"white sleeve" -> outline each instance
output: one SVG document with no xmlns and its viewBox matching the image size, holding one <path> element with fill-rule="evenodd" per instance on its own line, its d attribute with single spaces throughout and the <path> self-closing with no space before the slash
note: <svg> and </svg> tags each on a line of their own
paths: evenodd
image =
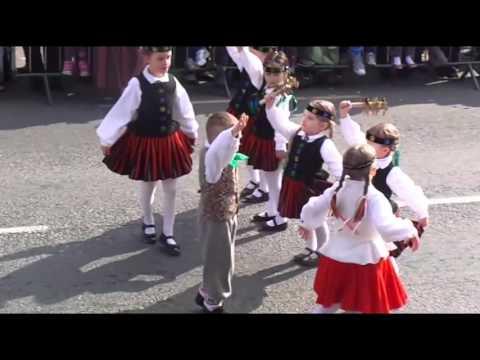
<svg viewBox="0 0 480 360">
<path fill-rule="evenodd" d="M 240 54 L 237 48 L 238 47 L 231 46 L 227 46 L 226 49 L 230 57 L 234 62 L 239 70 L 242 71 L 243 69 L 242 62 L 241 64 Z"/>
<path fill-rule="evenodd" d="M 280 133 L 276 132 L 275 133 L 274 139 L 275 143 L 275 151 L 285 151 L 286 153 L 287 149 L 288 139 L 281 135 Z"/>
<path fill-rule="evenodd" d="M 375 227 L 382 237 L 385 242 L 401 241 L 406 240 L 419 234 L 410 220 L 404 219 L 397 217 L 392 213 L 390 204 L 384 195 L 379 193 L 374 196 L 370 196 L 368 199 L 367 213 Z"/>
<path fill-rule="evenodd" d="M 124 133 L 126 125 L 131 122 L 141 102 L 141 91 L 139 82 L 137 78 L 132 78 L 119 99 L 107 114 L 96 131 L 97 134 L 100 140 L 101 145 L 106 146 L 112 146 Z"/>
<path fill-rule="evenodd" d="M 390 172 L 386 180 L 388 185 L 396 196 L 397 195 L 401 201 L 405 202 L 415 213 L 419 219 L 421 219 L 428 217 L 428 200 L 419 186 L 415 184 L 411 178 L 407 175 L 398 167 L 394 167 Z"/>
<path fill-rule="evenodd" d="M 329 171 L 338 181 L 341 176 L 343 171 L 343 160 L 342 156 L 339 152 L 334 143 L 331 139 L 326 139 L 323 143 L 320 152 L 322 158 L 326 164 Z"/>
<path fill-rule="evenodd" d="M 269 110 L 267 107 L 266 112 L 267 118 L 274 129 L 277 132 L 285 138 L 288 139 L 292 138 L 295 134 L 302 126 L 289 120 L 290 114 L 289 108 L 286 106 L 276 106 L 278 96 L 273 106 Z"/>
<path fill-rule="evenodd" d="M 198 137 L 198 131 L 199 125 L 196 120 L 194 111 L 193 106 L 185 89 L 175 77 L 176 85 L 176 96 L 175 103 L 173 109 L 173 118 L 179 122 L 181 130 L 190 138 L 195 139 Z"/>
<path fill-rule="evenodd" d="M 303 206 L 300 217 L 301 222 L 301 226 L 308 229 L 313 230 L 321 226 L 326 222 L 328 214 L 330 210 L 331 199 L 332 199 L 334 193 L 334 189 L 338 186 L 338 182 L 331 187 L 326 190 L 322 195 L 315 197 L 311 197 L 307 203 Z"/>
<path fill-rule="evenodd" d="M 206 153 L 205 160 L 205 169 L 206 181 L 211 184 L 214 184 L 220 180 L 223 170 L 232 160 L 239 147 L 240 141 L 240 137 L 233 137 L 231 128 L 230 128 L 220 133 L 210 146 Z"/>
<path fill-rule="evenodd" d="M 263 64 L 261 60 L 257 56 L 250 52 L 249 47 L 243 47 L 242 51 L 239 52 L 239 60 L 242 67 L 246 70 L 253 85 L 259 90 L 261 89 L 263 82 L 264 75 Z"/>
<path fill-rule="evenodd" d="M 348 114 L 346 118 L 340 119 L 340 128 L 343 136 L 348 146 L 354 146 L 364 144 L 367 142 L 365 133 L 361 130 L 360 125 L 353 120 Z"/>
</svg>

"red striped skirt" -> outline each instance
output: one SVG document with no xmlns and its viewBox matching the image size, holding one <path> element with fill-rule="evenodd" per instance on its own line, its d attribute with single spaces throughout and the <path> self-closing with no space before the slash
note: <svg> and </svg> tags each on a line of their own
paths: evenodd
<svg viewBox="0 0 480 360">
<path fill-rule="evenodd" d="M 179 130 L 165 137 L 151 137 L 139 136 L 128 130 L 112 147 L 110 155 L 106 156 L 103 161 L 110 170 L 121 175 L 127 175 L 131 179 L 151 182 L 154 181 L 178 178 L 191 172 L 192 168 L 192 157 L 194 140 L 187 137 L 184 133 Z"/>
<path fill-rule="evenodd" d="M 379 263 L 375 264 L 360 265 L 356 264 L 339 262 L 323 255 L 320 259 L 314 285 L 314 289 L 317 295 L 317 303 L 325 307 L 329 307 L 335 304 L 341 304 L 340 308 L 346 311 L 351 311 L 365 313 L 388 313 L 393 310 L 398 309 L 405 305 L 407 301 L 407 294 L 401 281 L 394 269 L 389 259 L 382 259 Z"/>
<path fill-rule="evenodd" d="M 240 148 L 240 152 L 248 156 L 249 156 L 248 165 L 250 165 L 257 169 L 265 171 L 273 171 L 277 170 L 280 162 L 276 155 L 275 144 L 275 139 L 265 139 L 258 137 L 253 133 L 248 134 L 244 137 Z"/>
</svg>

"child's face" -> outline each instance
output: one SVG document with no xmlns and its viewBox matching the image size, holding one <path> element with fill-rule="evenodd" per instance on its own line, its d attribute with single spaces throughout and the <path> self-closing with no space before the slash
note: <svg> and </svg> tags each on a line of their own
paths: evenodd
<svg viewBox="0 0 480 360">
<path fill-rule="evenodd" d="M 309 135 L 315 135 L 327 129 L 328 129 L 329 125 L 327 122 L 322 121 L 318 119 L 316 115 L 305 109 L 302 121 L 302 128 L 308 136 Z"/>
<path fill-rule="evenodd" d="M 379 144 L 373 142 L 369 140 L 368 139 L 367 143 L 372 146 L 375 150 L 377 159 L 381 159 L 385 158 L 391 153 L 391 149 L 389 147 Z"/>
<path fill-rule="evenodd" d="M 172 52 L 168 51 L 169 52 L 155 52 L 150 54 L 145 57 L 147 57 L 147 61 L 149 65 L 150 70 L 153 74 L 158 76 L 162 76 L 168 72 L 171 66 L 171 62 Z"/>
<path fill-rule="evenodd" d="M 276 65 L 271 64 L 269 65 L 265 65 L 264 68 L 264 75 L 267 86 L 268 87 L 276 87 L 282 85 L 286 80 L 287 73 L 286 71 L 282 71 L 282 68 Z"/>
</svg>

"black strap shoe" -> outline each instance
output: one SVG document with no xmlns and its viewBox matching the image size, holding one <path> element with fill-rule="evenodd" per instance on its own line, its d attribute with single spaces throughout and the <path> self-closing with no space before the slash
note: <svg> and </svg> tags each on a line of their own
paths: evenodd
<svg viewBox="0 0 480 360">
<path fill-rule="evenodd" d="M 294 255 L 293 261 L 297 264 L 306 267 L 314 268 L 318 266 L 319 258 L 320 260 L 321 255 L 319 252 L 306 248 L 307 253 L 302 253 L 295 256 Z"/>
<path fill-rule="evenodd" d="M 245 203 L 252 204 L 257 204 L 261 203 L 266 202 L 269 200 L 269 194 L 266 192 L 260 189 L 257 190 L 261 193 L 261 196 L 258 197 L 253 194 L 253 193 L 250 195 L 242 199 L 244 200 L 241 200 Z"/>
<path fill-rule="evenodd" d="M 287 229 L 288 225 L 288 223 L 286 222 L 282 224 L 277 224 L 275 216 L 272 220 L 274 224 L 274 226 L 271 226 L 266 223 L 265 223 L 261 226 L 260 231 L 269 232 L 277 232 L 284 231 Z"/>
<path fill-rule="evenodd" d="M 143 223 L 142 225 L 142 229 L 144 241 L 148 244 L 154 244 L 156 241 L 157 234 L 156 231 L 156 226 L 154 225 L 147 225 Z M 151 228 L 152 228 L 155 230 L 153 234 L 149 234 L 145 233 L 145 230 Z"/>
<path fill-rule="evenodd" d="M 252 219 L 251 221 L 254 223 L 261 223 L 269 221 L 274 219 L 276 217 L 274 216 L 269 216 L 267 215 L 263 216 L 260 214 L 256 214 Z"/>
<path fill-rule="evenodd" d="M 168 255 L 173 256 L 177 256 L 181 255 L 180 248 L 177 244 L 170 244 L 166 241 L 169 239 L 173 239 L 174 240 L 173 236 L 166 236 L 162 233 L 158 241 L 158 242 L 160 246 Z"/>
<path fill-rule="evenodd" d="M 250 195 L 252 195 L 259 186 L 259 183 L 256 183 L 252 181 L 251 181 L 248 183 L 254 186 L 254 187 L 250 189 L 251 188 L 246 187 L 242 190 L 240 194 L 240 198 L 244 198 Z"/>
</svg>

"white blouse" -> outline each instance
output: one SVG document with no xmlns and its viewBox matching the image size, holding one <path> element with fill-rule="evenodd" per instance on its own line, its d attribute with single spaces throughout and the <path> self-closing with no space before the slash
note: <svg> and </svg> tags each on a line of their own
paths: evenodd
<svg viewBox="0 0 480 360">
<path fill-rule="evenodd" d="M 113 106 L 97 129 L 97 134 L 103 146 L 112 146 L 124 133 L 128 124 L 133 120 L 141 102 L 141 96 L 142 94 L 139 81 L 135 76 L 129 82 L 116 104 Z M 198 122 L 196 121 L 193 106 L 186 91 L 179 81 L 174 77 L 176 84 L 175 99 L 172 117 L 179 122 L 181 130 L 188 136 L 195 139 L 198 135 Z M 153 83 L 159 81 L 164 82 L 168 82 L 168 73 L 159 79 L 149 72 L 148 66 L 143 70 L 143 74 L 149 83 Z"/>
<path fill-rule="evenodd" d="M 267 107 L 267 117 L 275 131 L 279 133 L 284 137 L 291 140 L 293 137 L 302 126 L 289 120 L 290 112 L 285 111 L 284 107 L 271 106 L 273 107 L 269 109 Z M 332 175 L 338 179 L 341 177 L 343 169 L 343 160 L 341 155 L 332 140 L 328 137 L 323 143 L 320 149 L 320 153 L 323 159 Z M 312 142 L 323 136 L 327 135 L 326 131 L 321 132 L 321 133 L 308 137 L 307 142 Z M 302 129 L 299 133 L 300 136 L 305 136 L 305 133 Z"/>
<path fill-rule="evenodd" d="M 204 146 L 208 148 L 205 157 L 205 169 L 206 181 L 211 184 L 217 183 L 220 179 L 224 168 L 227 167 L 234 157 L 239 148 L 240 142 L 240 137 L 234 137 L 232 133 L 232 128 L 229 128 L 220 133 L 210 145 L 207 140 Z"/>
<path fill-rule="evenodd" d="M 395 195 L 402 201 L 406 203 L 413 211 L 419 219 L 428 217 L 428 201 L 421 187 L 415 184 L 412 179 L 401 170 L 397 165 L 389 173 L 386 180 L 387 184 Z M 353 146 L 367 143 L 366 136 L 358 124 L 349 115 L 346 118 L 340 119 L 340 126 L 342 134 L 349 146 Z M 393 155 L 390 155 L 383 159 L 377 159 L 376 162 L 377 168 L 383 169 L 391 163 Z"/>
<path fill-rule="evenodd" d="M 382 259 L 389 258 L 389 248 L 385 242 L 403 241 L 418 235 L 417 231 L 411 221 L 397 217 L 392 213 L 390 204 L 383 194 L 370 184 L 367 195 L 367 208 L 366 213 L 355 234 L 347 226 L 343 226 L 343 220 L 335 219 L 334 224 L 325 244 L 319 249 L 320 253 L 337 261 L 362 265 L 378 263 Z M 301 215 L 302 226 L 312 230 L 326 223 L 331 204 L 331 200 L 338 183 L 328 189 L 318 197 L 312 197 L 302 210 Z M 363 192 L 364 182 L 346 179 L 343 186 L 337 194 L 337 207 L 341 215 L 346 219 L 353 217 Z"/>
</svg>

